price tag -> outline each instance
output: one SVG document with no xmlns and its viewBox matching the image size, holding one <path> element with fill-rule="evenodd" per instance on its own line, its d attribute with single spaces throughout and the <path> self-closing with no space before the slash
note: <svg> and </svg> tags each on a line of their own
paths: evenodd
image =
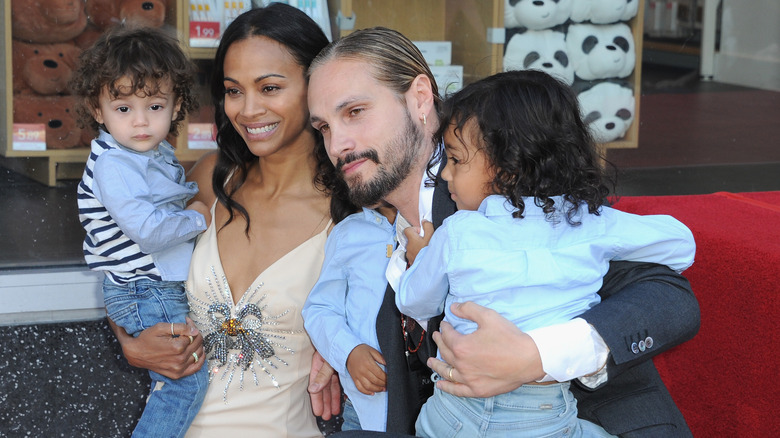
<svg viewBox="0 0 780 438">
<path fill-rule="evenodd" d="M 216 125 L 212 123 L 188 123 L 188 149 L 217 149 L 217 144 L 215 140 L 216 136 Z"/>
<path fill-rule="evenodd" d="M 37 124 L 13 123 L 12 140 L 12 150 L 37 151 L 46 151 L 46 138 L 45 124 Z"/>
<path fill-rule="evenodd" d="M 220 22 L 214 21 L 190 21 L 190 47 L 217 47 L 221 36 L 220 31 Z"/>
</svg>

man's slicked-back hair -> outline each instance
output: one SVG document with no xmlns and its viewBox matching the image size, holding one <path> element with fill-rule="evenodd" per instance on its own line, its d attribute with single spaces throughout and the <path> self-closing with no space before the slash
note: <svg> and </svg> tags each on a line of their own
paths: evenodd
<svg viewBox="0 0 780 438">
<path fill-rule="evenodd" d="M 328 45 L 314 60 L 309 69 L 309 76 L 320 66 L 334 59 L 348 59 L 364 62 L 370 66 L 370 70 L 373 77 L 401 96 L 409 90 L 415 78 L 422 74 L 427 76 L 430 80 L 434 97 L 434 104 L 437 111 L 440 109 L 441 103 L 437 85 L 428 65 L 420 51 L 410 40 L 400 33 L 394 30 L 382 27 L 374 27 L 356 31 Z"/>
</svg>

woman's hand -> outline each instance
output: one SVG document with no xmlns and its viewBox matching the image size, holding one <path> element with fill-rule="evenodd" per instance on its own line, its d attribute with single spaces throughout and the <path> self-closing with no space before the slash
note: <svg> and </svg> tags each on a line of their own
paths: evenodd
<svg viewBox="0 0 780 438">
<path fill-rule="evenodd" d="M 314 415 L 322 417 L 326 421 L 330 419 L 333 415 L 339 414 L 341 409 L 341 389 L 338 377 L 334 370 L 324 359 L 319 352 L 315 352 L 312 360 L 312 364 L 309 379 L 309 385 L 308 389 Z"/>
<path fill-rule="evenodd" d="M 108 320 L 111 327 L 118 339 L 128 363 L 133 366 L 150 370 L 172 379 L 176 379 L 193 374 L 203 366 L 205 360 L 203 346 L 203 339 L 193 322 L 188 317 L 186 324 L 159 323 L 141 332 L 138 337 L 132 337 L 122 328 L 114 324 L 112 320 Z"/>
</svg>

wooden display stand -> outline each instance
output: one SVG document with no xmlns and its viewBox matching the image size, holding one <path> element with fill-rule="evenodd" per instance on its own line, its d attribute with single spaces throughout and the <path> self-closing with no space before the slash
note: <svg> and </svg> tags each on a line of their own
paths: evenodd
<svg viewBox="0 0 780 438">
<path fill-rule="evenodd" d="M 384 0 L 380 2 L 365 0 L 327 0 L 337 38 L 358 29 L 381 25 L 398 30 L 414 41 L 452 41 L 452 64 L 463 66 L 463 85 L 484 77 L 502 71 L 504 36 L 504 0 L 428 0 L 423 2 L 412 0 Z M 0 58 L 4 64 L 0 68 L 5 71 L 4 86 L 0 91 L 0 102 L 5 105 L 5 113 L 0 122 L 1 132 L 5 133 L 5 141 L 0 147 L 0 165 L 13 169 L 47 185 L 54 186 L 59 178 L 79 178 L 89 152 L 88 147 L 58 150 L 27 151 L 14 149 L 12 140 L 13 116 L 11 33 L 11 1 L 25 0 L 6 0 L 0 12 L 0 19 L 5 23 Z M 604 148 L 636 148 L 638 144 L 639 108 L 641 92 L 641 73 L 644 0 L 640 0 L 637 16 L 628 22 L 632 30 L 636 55 L 636 66 L 628 81 L 633 84 L 636 106 L 634 122 L 621 140 L 600 145 Z M 167 16 L 168 25 L 174 28 L 187 53 L 195 60 L 213 59 L 215 48 L 194 48 L 189 46 L 189 0 L 171 2 Z M 195 161 L 204 153 L 204 149 L 189 149 L 188 144 L 188 124 L 185 120 L 175 144 L 180 161 Z"/>
<path fill-rule="evenodd" d="M 385 0 L 381 2 L 365 0 L 329 0 L 331 14 L 339 17 L 335 22 L 341 29 L 341 37 L 355 30 L 379 25 L 395 29 L 413 40 L 447 40 L 452 42 L 452 63 L 464 66 L 464 85 L 503 70 L 503 40 L 497 41 L 493 34 L 503 34 L 504 22 L 504 0 L 429 0 L 424 2 L 411 0 Z M 627 23 L 632 30 L 636 55 L 635 69 L 627 80 L 633 87 L 636 106 L 633 123 L 622 139 L 600 145 L 602 149 L 617 148 L 637 148 L 641 89 L 642 44 L 644 11 L 644 0 L 639 0 L 638 14 Z"/>
<path fill-rule="evenodd" d="M 0 45 L 0 69 L 5 72 L 3 87 L 0 91 L 0 102 L 5 110 L 0 120 L 0 130 L 4 138 L 0 139 L 0 165 L 18 172 L 46 185 L 55 186 L 58 179 L 80 178 L 89 154 L 89 146 L 66 149 L 24 150 L 13 149 L 13 127 L 12 32 L 11 1 L 28 1 L 26 0 L 5 0 L 0 11 L 0 19 L 4 23 L 2 41 Z M 179 11 L 188 11 L 188 0 L 179 0 L 170 3 L 166 15 L 166 26 L 173 28 L 180 39 L 186 51 L 190 53 L 186 38 L 188 22 L 184 21 L 187 16 Z M 177 150 L 176 155 L 180 161 L 195 161 L 206 151 L 202 149 L 189 149 L 187 140 L 188 124 L 185 120 L 181 127 L 179 134 L 174 143 Z M 213 57 L 213 49 L 207 53 L 202 56 Z"/>
</svg>

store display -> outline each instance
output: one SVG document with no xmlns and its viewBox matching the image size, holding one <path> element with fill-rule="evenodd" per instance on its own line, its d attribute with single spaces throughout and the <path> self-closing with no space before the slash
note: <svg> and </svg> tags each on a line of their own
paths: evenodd
<svg viewBox="0 0 780 438">
<path fill-rule="evenodd" d="M 640 13 L 641 1 L 635 0 L 505 0 L 505 15 L 506 38 L 503 69 L 532 69 L 544 71 L 559 78 L 581 93 L 579 97 L 583 107 L 587 106 L 590 116 L 586 120 L 599 143 L 606 143 L 621 140 L 626 144 L 620 147 L 637 147 L 638 127 L 633 122 L 639 98 L 640 74 L 637 70 L 637 44 L 641 37 L 642 19 Z M 615 84 L 615 80 L 622 80 L 620 85 Z"/>
<path fill-rule="evenodd" d="M 584 121 L 589 127 L 592 135 L 597 142 L 602 143 L 614 141 L 624 136 L 634 119 L 636 104 L 634 94 L 631 88 L 617 83 L 607 82 L 600 82 L 591 88 L 581 92 L 578 96 Z"/>
<path fill-rule="evenodd" d="M 530 30 L 512 35 L 506 44 L 503 64 L 505 70 L 520 70 L 531 69 L 540 70 L 557 77 L 570 86 L 574 80 L 574 70 L 568 52 L 565 33 L 550 29 L 537 31 Z"/>
</svg>

